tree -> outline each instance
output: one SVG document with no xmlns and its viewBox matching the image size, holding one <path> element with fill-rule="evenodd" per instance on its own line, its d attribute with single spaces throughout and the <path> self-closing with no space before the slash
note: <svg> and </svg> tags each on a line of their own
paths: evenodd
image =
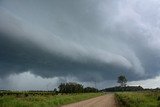
<svg viewBox="0 0 160 107">
<path fill-rule="evenodd" d="M 54 88 L 53 92 L 56 94 L 58 94 L 58 92 L 56 88 Z"/>
<path fill-rule="evenodd" d="M 60 94 L 61 93 L 65 93 L 66 92 L 65 83 L 61 83 L 58 87 L 59 89 Z"/>
<path fill-rule="evenodd" d="M 98 92 L 98 89 L 97 89 L 93 87 L 87 87 L 85 88 L 84 89 L 85 94 L 86 93 L 97 92 Z"/>
<path fill-rule="evenodd" d="M 71 82 L 67 83 L 61 83 L 58 88 L 59 88 L 59 92 L 62 93 L 79 93 L 83 92 L 83 85 L 77 83 Z"/>
<path fill-rule="evenodd" d="M 116 82 L 120 83 L 121 88 L 122 87 L 125 87 L 127 82 L 127 80 L 125 76 L 121 75 L 118 77 L 118 81 Z"/>
</svg>

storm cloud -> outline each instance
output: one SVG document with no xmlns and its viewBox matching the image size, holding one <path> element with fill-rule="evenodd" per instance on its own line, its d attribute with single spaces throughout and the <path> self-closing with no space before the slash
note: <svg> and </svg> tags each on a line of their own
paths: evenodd
<svg viewBox="0 0 160 107">
<path fill-rule="evenodd" d="M 71 0 L 17 0 L 12 1 L 8 0 L 1 0 L 0 3 L 0 75 L 3 79 L 12 74 L 17 74 L 29 71 L 35 75 L 41 76 L 42 78 L 63 77 L 71 76 L 75 77 L 80 81 L 98 81 L 115 80 L 117 76 L 122 74 L 127 76 L 130 81 L 143 80 L 143 79 L 152 78 L 159 74 L 160 64 L 160 25 L 159 21 L 160 15 L 158 14 L 160 11 L 159 7 L 160 3 L 158 0 L 140 0 L 142 1 L 134 0 L 100 0 L 83 0 L 79 1 Z"/>
</svg>

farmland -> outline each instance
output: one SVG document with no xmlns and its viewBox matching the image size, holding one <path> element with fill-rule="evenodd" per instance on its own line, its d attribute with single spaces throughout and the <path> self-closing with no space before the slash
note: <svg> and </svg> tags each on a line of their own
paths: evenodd
<svg viewBox="0 0 160 107">
<path fill-rule="evenodd" d="M 116 97 L 119 103 L 120 107 L 160 107 L 160 93 L 159 91 L 153 92 L 155 91 L 143 91 L 141 92 L 120 92 L 115 94 Z"/>
<path fill-rule="evenodd" d="M 56 95 L 55 93 L 51 92 L 7 92 L 5 91 L 0 93 L 0 107 L 51 107 L 49 106 L 56 107 L 62 105 L 71 103 L 76 102 L 83 100 L 84 100 L 95 97 L 102 95 L 101 93 L 83 93 L 75 94 L 77 93 L 71 94 L 66 94 L 60 95 L 62 94 Z"/>
</svg>

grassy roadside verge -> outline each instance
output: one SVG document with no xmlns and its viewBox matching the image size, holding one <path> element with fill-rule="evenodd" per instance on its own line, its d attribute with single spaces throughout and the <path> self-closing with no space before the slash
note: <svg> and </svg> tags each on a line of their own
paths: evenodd
<svg viewBox="0 0 160 107">
<path fill-rule="evenodd" d="M 120 107 L 160 107 L 160 92 L 122 92 L 120 93 L 116 93 L 115 96 L 118 102 Z"/>
<path fill-rule="evenodd" d="M 67 104 L 76 102 L 88 99 L 102 95 L 102 93 L 83 93 L 79 94 L 75 94 L 61 95 L 54 95 L 56 96 L 49 95 L 45 96 L 43 95 L 31 96 L 23 97 L 7 96 L 0 97 L 0 107 L 58 107 L 58 106 Z"/>
</svg>

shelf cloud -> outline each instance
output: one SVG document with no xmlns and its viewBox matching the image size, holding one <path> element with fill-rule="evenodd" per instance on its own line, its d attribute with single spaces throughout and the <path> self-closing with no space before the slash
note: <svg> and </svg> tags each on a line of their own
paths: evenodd
<svg viewBox="0 0 160 107">
<path fill-rule="evenodd" d="M 158 4 L 160 3 L 158 0 L 153 1 L 149 0 L 142 0 L 140 1 L 136 0 L 132 1 L 128 0 L 111 0 L 113 1 L 105 0 L 84 0 L 78 1 L 70 0 L 64 1 L 66 0 L 46 0 L 48 1 L 40 0 L 17 0 L 13 1 L 7 0 L 1 0 L 0 3 L 0 78 L 6 78 L 13 74 L 19 74 L 28 71 L 33 74 L 45 78 L 74 76 L 81 82 L 115 80 L 120 75 L 126 75 L 130 82 L 152 78 L 159 74 L 160 64 L 160 25 L 159 20 L 160 16 L 158 13 L 160 12 Z"/>
</svg>

